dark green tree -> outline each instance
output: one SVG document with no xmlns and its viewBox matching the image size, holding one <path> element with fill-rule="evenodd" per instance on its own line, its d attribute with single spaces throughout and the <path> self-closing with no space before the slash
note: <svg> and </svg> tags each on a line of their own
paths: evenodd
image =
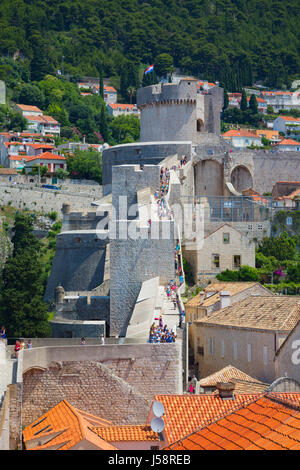
<svg viewBox="0 0 300 470">
<path fill-rule="evenodd" d="M 242 92 L 242 96 L 241 99 L 240 108 L 242 111 L 246 111 L 247 109 L 247 98 L 245 90 L 243 88 Z"/>
<path fill-rule="evenodd" d="M 258 114 L 258 108 L 256 96 L 253 94 L 251 94 L 249 102 L 249 108 L 253 114 Z"/>
<path fill-rule="evenodd" d="M 104 142 L 108 142 L 109 138 L 108 128 L 107 121 L 107 113 L 105 105 L 103 105 L 101 109 L 100 120 L 100 132 L 104 141 Z"/>
</svg>

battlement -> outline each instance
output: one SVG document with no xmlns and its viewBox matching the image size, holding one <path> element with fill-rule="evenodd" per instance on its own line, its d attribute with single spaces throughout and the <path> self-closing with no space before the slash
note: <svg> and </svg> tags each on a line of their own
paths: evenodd
<svg viewBox="0 0 300 470">
<path fill-rule="evenodd" d="M 192 104 L 196 104 L 197 96 L 197 81 L 193 79 L 185 80 L 181 80 L 179 84 L 167 83 L 161 83 L 143 88 L 139 89 L 137 93 L 137 105 L 140 109 L 145 106 L 157 103 L 162 103 L 174 101 L 175 102 L 179 101 Z"/>
</svg>

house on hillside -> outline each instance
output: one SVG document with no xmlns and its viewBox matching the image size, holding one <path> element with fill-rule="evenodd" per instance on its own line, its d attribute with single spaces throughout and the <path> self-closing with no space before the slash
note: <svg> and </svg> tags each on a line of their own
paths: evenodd
<svg viewBox="0 0 300 470">
<path fill-rule="evenodd" d="M 273 125 L 273 129 L 283 133 L 284 133 L 286 137 L 288 135 L 291 137 L 296 136 L 295 131 L 300 131 L 300 118 L 296 118 L 291 116 L 285 116 L 281 115 L 274 120 Z"/>
<path fill-rule="evenodd" d="M 28 157 L 25 163 L 25 169 L 29 172 L 35 165 L 46 166 L 48 170 L 48 174 L 53 174 L 59 169 L 66 169 L 66 158 L 61 155 L 57 155 L 50 152 L 45 152 L 36 156 Z"/>
<path fill-rule="evenodd" d="M 108 113 L 113 116 L 116 117 L 121 115 L 126 116 L 130 115 L 134 115 L 138 117 L 140 116 L 140 113 L 136 105 L 137 104 L 132 104 L 112 103 L 108 103 L 107 106 Z"/>
<path fill-rule="evenodd" d="M 298 142 L 292 139 L 283 139 L 283 140 L 279 142 L 276 146 L 276 148 L 280 151 L 286 152 L 290 151 L 294 152 L 296 151 L 300 151 L 300 142 Z"/>
<path fill-rule="evenodd" d="M 228 142 L 235 147 L 242 149 L 251 146 L 256 146 L 260 147 L 264 145 L 262 144 L 261 140 L 261 137 L 252 132 L 245 130 L 242 129 L 236 130 L 231 129 L 223 134 L 223 138 Z"/>
</svg>

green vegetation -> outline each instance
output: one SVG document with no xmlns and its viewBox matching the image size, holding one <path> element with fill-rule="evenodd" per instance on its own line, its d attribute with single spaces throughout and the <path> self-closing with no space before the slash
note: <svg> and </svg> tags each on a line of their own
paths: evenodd
<svg viewBox="0 0 300 470">
<path fill-rule="evenodd" d="M 218 79 L 231 91 L 238 91 L 242 85 L 251 85 L 254 79 L 265 80 L 268 86 L 279 87 L 290 82 L 291 78 L 299 71 L 299 6 L 297 0 L 254 0 L 250 2 L 243 0 L 190 0 L 184 1 L 158 0 L 154 2 L 109 0 L 63 0 L 56 2 L 48 0 L 33 1 L 19 0 L 2 0 L 0 7 L 0 52 L 4 57 L 11 56 L 18 50 L 21 55 L 20 72 L 24 81 L 29 80 L 39 81 L 46 75 L 62 68 L 65 73 L 79 77 L 83 75 L 98 76 L 100 64 L 105 77 L 115 77 L 116 83 L 128 63 L 142 68 L 160 59 L 163 53 L 172 57 L 172 62 L 164 61 L 167 66 L 179 67 L 188 73 L 204 76 L 210 80 Z M 9 76 L 11 82 L 18 79 L 14 65 L 3 61 L 0 65 L 0 78 Z"/>
<path fill-rule="evenodd" d="M 100 153 L 93 150 L 83 151 L 76 150 L 74 156 L 67 156 L 67 168 L 72 178 L 89 179 L 96 180 L 100 185 L 102 182 L 102 157 Z"/>
<path fill-rule="evenodd" d="M 235 282 L 240 281 L 245 281 L 260 282 L 268 287 L 270 282 L 274 292 L 280 292 L 292 295 L 300 293 L 300 265 L 299 236 L 289 236 L 287 232 L 283 232 L 280 236 L 271 238 L 265 237 L 256 249 L 256 268 L 247 266 L 243 266 L 238 270 L 233 271 L 229 270 L 224 271 L 216 276 L 218 280 Z"/>
<path fill-rule="evenodd" d="M 15 217 L 15 223 L 13 228 L 14 234 L 12 241 L 14 245 L 13 252 L 6 262 L 2 274 L 1 297 L 1 304 L 0 309 L 1 321 L 5 324 L 9 336 L 14 337 L 43 337 L 51 335 L 51 329 L 48 320 L 48 309 L 47 304 L 43 302 L 44 284 L 43 280 L 44 270 L 40 255 L 42 245 L 33 234 L 33 220 L 32 215 L 26 215 L 17 213 Z"/>
</svg>

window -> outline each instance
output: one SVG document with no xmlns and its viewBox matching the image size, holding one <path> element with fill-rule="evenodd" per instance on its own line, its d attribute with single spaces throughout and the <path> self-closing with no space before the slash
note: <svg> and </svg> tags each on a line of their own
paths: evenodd
<svg viewBox="0 0 300 470">
<path fill-rule="evenodd" d="M 230 242 L 230 234 L 228 233 L 223 233 L 223 243 L 225 244 L 229 244 Z"/>
<path fill-rule="evenodd" d="M 268 363 L 268 349 L 265 345 L 263 348 L 263 357 L 264 365 L 267 365 Z"/>
<path fill-rule="evenodd" d="M 155 446 L 150 446 L 150 450 L 160 450 L 160 447 L 158 446 L 153 445 Z"/>
<path fill-rule="evenodd" d="M 197 122 L 197 132 L 202 132 L 203 130 L 203 121 L 200 119 L 198 119 Z"/>
<path fill-rule="evenodd" d="M 213 338 L 209 338 L 209 354 L 212 355 L 214 354 L 214 342 Z"/>
<path fill-rule="evenodd" d="M 224 340 L 221 340 L 221 357 L 224 358 L 224 353 L 225 345 Z"/>
<path fill-rule="evenodd" d="M 219 268 L 220 266 L 220 258 L 219 254 L 213 254 L 212 256 L 212 260 L 213 268 Z"/>
<path fill-rule="evenodd" d="M 234 355 L 234 359 L 237 360 L 237 343 L 235 342 L 233 343 Z"/>
<path fill-rule="evenodd" d="M 252 353 L 251 348 L 251 344 L 247 344 L 247 356 L 248 362 L 251 362 L 251 351 Z"/>
<path fill-rule="evenodd" d="M 233 267 L 236 268 L 240 268 L 241 264 L 241 256 L 239 255 L 234 255 L 233 258 Z"/>
</svg>

